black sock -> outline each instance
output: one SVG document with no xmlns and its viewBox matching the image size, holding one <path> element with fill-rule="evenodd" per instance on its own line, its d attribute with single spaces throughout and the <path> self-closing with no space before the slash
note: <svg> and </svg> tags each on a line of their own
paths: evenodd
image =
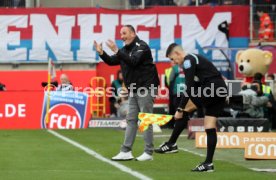
<svg viewBox="0 0 276 180">
<path fill-rule="evenodd" d="M 175 125 L 172 133 L 170 138 L 168 142 L 168 144 L 172 144 L 171 145 L 175 144 L 179 136 L 182 132 L 183 131 L 187 124 L 187 122 L 189 119 L 188 113 L 184 112 L 183 116 L 184 117 L 180 119 L 175 121 Z"/>
<path fill-rule="evenodd" d="M 215 150 L 217 142 L 217 136 L 216 129 L 214 128 L 210 129 L 207 129 L 205 130 L 207 135 L 207 154 L 206 158 L 205 163 L 212 163 L 213 159 L 213 157 Z"/>
</svg>

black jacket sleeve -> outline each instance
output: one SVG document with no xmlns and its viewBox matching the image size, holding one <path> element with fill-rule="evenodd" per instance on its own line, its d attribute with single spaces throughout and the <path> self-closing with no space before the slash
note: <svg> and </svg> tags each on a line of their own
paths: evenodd
<svg viewBox="0 0 276 180">
<path fill-rule="evenodd" d="M 191 87 L 194 87 L 195 82 L 194 79 L 196 67 L 196 61 L 193 57 L 184 61 L 183 68 L 184 68 L 185 76 L 186 92 L 185 90 L 184 94 L 181 99 L 179 106 L 181 108 L 185 108 L 186 105 L 191 95 Z"/>
<path fill-rule="evenodd" d="M 149 47 L 145 44 L 140 44 L 140 45 L 131 55 L 130 57 L 127 53 L 126 53 L 120 49 L 116 55 L 117 55 L 119 59 L 124 61 L 127 64 L 133 67 L 137 66 L 138 65 L 144 60 L 144 56 L 148 53 L 150 53 L 150 51 Z"/>
<path fill-rule="evenodd" d="M 119 65 L 120 64 L 120 60 L 118 59 L 117 55 L 114 55 L 110 56 L 104 51 L 102 55 L 100 55 L 101 59 L 107 64 L 111 66 Z"/>
</svg>

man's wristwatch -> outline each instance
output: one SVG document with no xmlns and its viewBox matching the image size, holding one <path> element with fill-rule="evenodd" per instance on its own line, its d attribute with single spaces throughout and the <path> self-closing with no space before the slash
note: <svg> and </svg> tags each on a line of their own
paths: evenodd
<svg viewBox="0 0 276 180">
<path fill-rule="evenodd" d="M 177 108 L 177 112 L 181 112 L 179 113 L 184 112 L 184 109 L 183 109 L 179 107 Z"/>
</svg>

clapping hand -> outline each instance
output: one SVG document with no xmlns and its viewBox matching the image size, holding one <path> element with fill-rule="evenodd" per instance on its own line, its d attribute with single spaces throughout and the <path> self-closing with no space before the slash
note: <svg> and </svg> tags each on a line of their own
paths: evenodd
<svg viewBox="0 0 276 180">
<path fill-rule="evenodd" d="M 109 39 L 106 43 L 107 46 L 116 54 L 118 51 L 119 50 L 115 42 Z"/>
<path fill-rule="evenodd" d="M 96 50 L 99 54 L 100 55 L 104 54 L 103 53 L 102 43 L 98 44 L 95 40 L 94 42 L 94 46 Z"/>
</svg>

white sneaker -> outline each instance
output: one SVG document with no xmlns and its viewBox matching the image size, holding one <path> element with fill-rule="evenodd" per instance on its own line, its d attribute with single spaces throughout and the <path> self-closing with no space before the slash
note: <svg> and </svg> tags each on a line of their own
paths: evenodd
<svg viewBox="0 0 276 180">
<path fill-rule="evenodd" d="M 137 161 L 149 161 L 153 160 L 153 156 L 148 154 L 144 152 L 142 155 L 136 158 Z"/>
<path fill-rule="evenodd" d="M 113 159 L 111 160 L 118 161 L 126 161 L 134 159 L 134 158 L 131 151 L 127 152 L 121 152 L 115 156 L 111 158 Z"/>
</svg>

